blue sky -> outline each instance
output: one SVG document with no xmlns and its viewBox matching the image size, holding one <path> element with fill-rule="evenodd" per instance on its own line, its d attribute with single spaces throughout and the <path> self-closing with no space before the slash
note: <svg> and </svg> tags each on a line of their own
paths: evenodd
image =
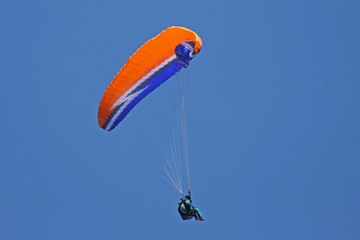
<svg viewBox="0 0 360 240">
<path fill-rule="evenodd" d="M 207 239 L 360 239 L 360 65 L 360 3 L 356 1 L 129 1 L 4 1 L 0 3 L 1 46 L 0 51 L 0 103 L 1 115 L 0 138 L 0 239 L 183 239 L 187 237 Z M 175 78 L 171 79 L 141 102 L 115 130 L 109 133 L 97 126 L 98 104 L 107 86 L 131 54 L 147 40 L 172 25 L 190 28 L 203 38 L 203 50 L 191 63 L 187 71 L 190 77 L 189 106 L 191 164 L 194 205 L 200 208 L 206 220 L 201 223 L 181 220 L 177 212 L 178 194 L 161 177 L 161 163 L 137 135 L 152 142 L 164 157 L 168 150 L 168 139 L 174 121 L 172 111 L 175 103 L 173 93 Z"/>
</svg>

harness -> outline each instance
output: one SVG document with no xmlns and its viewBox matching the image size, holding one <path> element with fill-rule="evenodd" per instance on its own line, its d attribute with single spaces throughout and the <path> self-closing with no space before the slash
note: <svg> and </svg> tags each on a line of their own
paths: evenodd
<svg viewBox="0 0 360 240">
<path fill-rule="evenodd" d="M 182 200 L 179 204 L 178 210 L 183 220 L 191 219 L 194 215 L 194 210 L 190 208 L 192 207 L 190 205 L 188 210 L 185 203 L 185 200 Z"/>
</svg>

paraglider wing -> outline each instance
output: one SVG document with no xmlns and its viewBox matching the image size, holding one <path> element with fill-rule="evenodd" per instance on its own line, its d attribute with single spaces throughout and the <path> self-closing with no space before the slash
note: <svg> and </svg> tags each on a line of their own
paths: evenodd
<svg viewBox="0 0 360 240">
<path fill-rule="evenodd" d="M 124 66 L 117 74 L 106 90 L 101 100 L 98 112 L 98 120 L 99 126 L 108 131 L 114 129 L 134 107 L 140 101 L 147 95 L 181 69 L 188 66 L 189 62 L 200 50 L 202 46 L 202 42 L 199 36 L 194 32 L 188 29 L 181 27 L 170 27 L 151 39 L 142 46 L 132 55 Z"/>
</svg>

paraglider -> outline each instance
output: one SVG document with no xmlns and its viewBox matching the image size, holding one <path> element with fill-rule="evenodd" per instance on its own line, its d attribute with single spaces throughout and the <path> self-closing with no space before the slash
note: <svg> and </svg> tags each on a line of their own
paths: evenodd
<svg viewBox="0 0 360 240">
<path fill-rule="evenodd" d="M 178 207 L 178 211 L 183 220 L 188 220 L 192 218 L 193 217 L 195 217 L 195 221 L 196 220 L 204 221 L 205 219 L 203 218 L 201 213 L 199 209 L 193 206 L 192 203 L 191 194 L 187 195 L 183 198 L 180 198 L 179 206 Z"/>
<path fill-rule="evenodd" d="M 100 127 L 108 131 L 113 130 L 129 113 L 138 103 L 159 86 L 183 68 L 187 68 L 190 62 L 200 51 L 202 47 L 202 40 L 196 33 L 183 27 L 170 27 L 145 43 L 130 57 L 126 63 L 117 74 L 106 90 L 101 100 L 98 111 L 98 123 Z M 167 159 L 167 164 L 163 164 L 167 180 L 181 195 L 181 200 L 179 204 L 178 210 L 183 220 L 194 218 L 203 222 L 204 219 L 198 209 L 192 206 L 191 193 L 188 136 L 188 121 L 186 113 L 187 83 L 185 93 L 181 91 L 178 111 L 178 125 L 179 139 L 173 141 L 170 146 L 171 152 L 169 159 Z M 189 195 L 183 197 L 181 170 L 180 163 L 181 159 L 184 161 L 186 170 Z"/>
<path fill-rule="evenodd" d="M 98 122 L 100 127 L 108 131 L 110 131 L 116 127 L 135 106 L 138 103 L 147 95 L 177 72 L 189 65 L 189 61 L 194 58 L 197 53 L 201 50 L 202 42 L 199 36 L 194 32 L 182 27 L 170 27 L 151 39 L 142 46 L 131 56 L 127 62 L 114 78 L 105 92 L 101 100 L 98 112 Z"/>
</svg>

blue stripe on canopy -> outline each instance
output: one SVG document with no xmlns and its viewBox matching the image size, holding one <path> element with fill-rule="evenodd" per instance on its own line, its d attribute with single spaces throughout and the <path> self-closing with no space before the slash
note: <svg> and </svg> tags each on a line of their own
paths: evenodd
<svg viewBox="0 0 360 240">
<path fill-rule="evenodd" d="M 143 91 L 128 104 L 119 115 L 108 130 L 108 125 L 112 119 L 120 109 L 123 104 L 120 105 L 115 108 L 112 113 L 107 120 L 103 127 L 109 131 L 116 127 L 126 116 L 136 105 L 138 103 L 151 92 L 172 76 L 186 66 L 177 58 L 170 64 L 165 66 L 150 77 L 146 84 L 142 85 L 142 88 L 137 90 L 136 92 L 132 92 L 131 94 L 135 94 L 140 91 Z"/>
</svg>

